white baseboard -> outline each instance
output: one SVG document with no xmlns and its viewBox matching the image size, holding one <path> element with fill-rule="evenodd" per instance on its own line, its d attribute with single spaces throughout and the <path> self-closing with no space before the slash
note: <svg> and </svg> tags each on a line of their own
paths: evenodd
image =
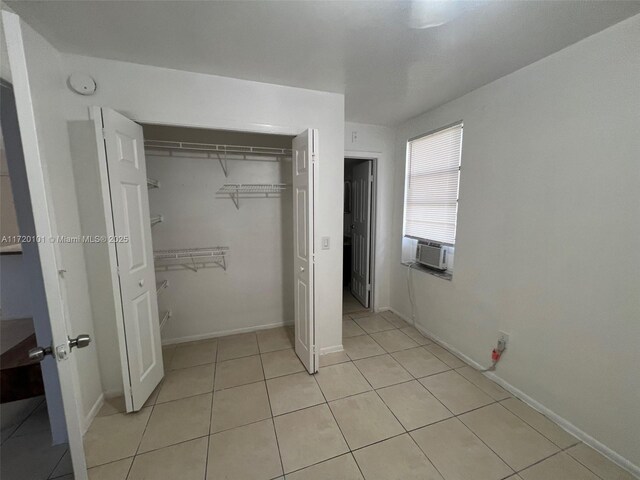
<svg viewBox="0 0 640 480">
<path fill-rule="evenodd" d="M 116 389 L 118 390 L 114 390 L 104 391 L 103 394 L 105 400 L 114 398 L 121 397 L 125 394 L 123 389 Z"/>
<path fill-rule="evenodd" d="M 293 323 L 287 322 L 277 322 L 277 323 L 239 328 L 235 329 L 212 332 L 190 336 L 178 337 L 170 339 L 162 339 L 162 345 L 170 345 L 215 338 L 230 335 L 274 328 L 293 325 Z"/>
<path fill-rule="evenodd" d="M 190 336 L 179 337 L 171 339 L 162 339 L 162 345 L 171 345 L 189 342 L 216 338 L 229 335 L 244 333 L 292 325 L 294 323 L 286 322 L 279 322 L 265 325 L 246 327 L 236 329 L 214 332 Z M 324 355 L 332 353 L 340 352 L 344 350 L 343 345 L 339 344 L 334 346 L 324 347 L 320 349 L 320 355 Z M 104 392 L 104 398 L 110 398 L 115 396 L 122 395 L 122 392 Z"/>
<path fill-rule="evenodd" d="M 483 372 L 483 374 L 543 415 L 580 440 L 584 443 L 600 453 L 617 465 L 640 479 L 640 466 L 634 464 L 630 461 L 574 425 L 566 419 L 551 410 L 519 389 L 515 387 L 500 377 L 494 372 Z M 390 308 L 391 311 L 410 324 L 413 324 L 419 331 L 432 340 L 453 353 L 470 365 L 479 370 L 486 368 L 463 353 L 454 347 L 443 341 L 428 331 L 418 324 L 413 322 L 407 317 L 394 309 Z"/>
<path fill-rule="evenodd" d="M 104 394 L 100 394 L 96 401 L 92 407 L 83 420 L 81 427 L 82 427 L 82 431 L 83 435 L 86 433 L 93 421 L 104 404 L 105 396 Z"/>
<path fill-rule="evenodd" d="M 324 355 L 343 351 L 344 349 L 342 344 L 338 344 L 340 345 L 336 345 L 328 347 L 324 347 L 320 349 L 320 355 Z"/>
</svg>

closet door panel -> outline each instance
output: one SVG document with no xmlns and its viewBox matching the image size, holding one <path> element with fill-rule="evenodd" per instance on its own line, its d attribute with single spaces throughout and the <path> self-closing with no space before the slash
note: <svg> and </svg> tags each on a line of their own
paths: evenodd
<svg viewBox="0 0 640 480">
<path fill-rule="evenodd" d="M 316 373 L 319 363 L 316 342 L 314 299 L 314 227 L 313 222 L 315 167 L 315 143 L 317 139 L 317 130 L 308 130 L 295 138 L 293 142 L 293 170 L 294 216 L 293 220 L 294 232 L 294 273 L 295 285 L 294 298 L 295 350 L 309 373 Z"/>
<path fill-rule="evenodd" d="M 154 266 L 143 135 L 141 126 L 112 110 L 102 108 L 102 119 L 112 217 L 121 305 L 117 307 L 123 312 L 118 327 L 119 343 L 121 350 L 122 375 L 125 389 L 125 398 L 128 412 L 140 410 L 164 375 Z"/>
</svg>

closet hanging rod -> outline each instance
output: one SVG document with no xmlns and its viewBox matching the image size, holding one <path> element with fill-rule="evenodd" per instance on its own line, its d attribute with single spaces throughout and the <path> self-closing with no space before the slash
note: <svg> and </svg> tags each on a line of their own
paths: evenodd
<svg viewBox="0 0 640 480">
<path fill-rule="evenodd" d="M 293 150 L 284 148 L 264 147 L 217 144 L 198 143 L 174 141 L 150 140 L 146 140 L 144 146 L 149 149 L 156 149 L 174 151 L 185 151 L 234 155 L 250 155 L 280 157 L 290 157 Z M 228 157 L 228 159 L 239 159 L 232 157 Z"/>
</svg>

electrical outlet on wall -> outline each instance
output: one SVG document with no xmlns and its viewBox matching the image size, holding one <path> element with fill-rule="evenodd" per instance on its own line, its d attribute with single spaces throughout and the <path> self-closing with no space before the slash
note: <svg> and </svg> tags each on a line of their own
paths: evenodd
<svg viewBox="0 0 640 480">
<path fill-rule="evenodd" d="M 506 348 L 509 342 L 509 333 L 503 331 L 499 331 L 498 334 L 499 334 L 498 339 L 498 344 L 502 344 L 503 348 Z"/>
</svg>

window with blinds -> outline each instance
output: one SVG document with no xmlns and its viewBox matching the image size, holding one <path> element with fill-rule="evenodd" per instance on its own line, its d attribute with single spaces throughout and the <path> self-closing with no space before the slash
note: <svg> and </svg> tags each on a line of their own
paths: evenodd
<svg viewBox="0 0 640 480">
<path fill-rule="evenodd" d="M 404 219 L 404 235 L 415 239 L 428 240 L 451 245 L 455 243 L 458 196 L 463 125 L 461 123 L 409 141 L 407 145 L 407 158 Z"/>
</svg>

